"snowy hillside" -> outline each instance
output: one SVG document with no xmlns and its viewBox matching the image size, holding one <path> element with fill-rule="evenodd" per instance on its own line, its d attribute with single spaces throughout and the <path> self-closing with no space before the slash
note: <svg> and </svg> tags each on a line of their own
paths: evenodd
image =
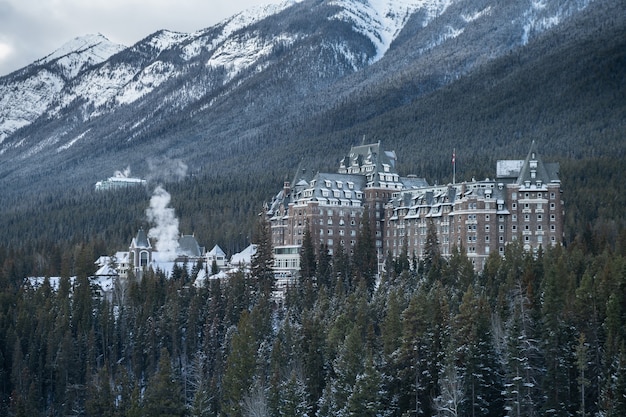
<svg viewBox="0 0 626 417">
<path fill-rule="evenodd" d="M 371 101 L 391 88 L 402 92 L 406 101 L 437 89 L 471 73 L 485 63 L 503 57 L 586 10 L 592 0 L 534 0 L 504 3 L 493 0 L 290 0 L 283 3 L 244 11 L 214 26 L 190 34 L 161 30 L 129 47 L 115 45 L 99 34 L 75 39 L 48 56 L 0 80 L 0 154 L 19 165 L 0 168 L 0 176 L 22 175 L 36 165 L 52 174 L 69 161 L 82 161 L 71 167 L 83 171 L 99 166 L 110 172 L 109 162 L 124 157 L 127 164 L 139 162 L 152 148 L 165 150 L 178 157 L 188 155 L 200 165 L 214 158 L 215 149 L 230 150 L 265 137 L 275 138 L 276 124 L 297 125 L 306 119 L 355 100 Z M 141 151 L 128 152 L 127 146 L 141 146 Z"/>
</svg>

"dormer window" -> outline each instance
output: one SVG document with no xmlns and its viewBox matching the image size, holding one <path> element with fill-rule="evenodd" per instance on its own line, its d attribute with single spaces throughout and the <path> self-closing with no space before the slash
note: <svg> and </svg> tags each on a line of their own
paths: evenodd
<svg viewBox="0 0 626 417">
<path fill-rule="evenodd" d="M 337 186 L 338 188 L 342 188 L 343 186 L 343 182 L 341 181 L 337 181 Z"/>
</svg>

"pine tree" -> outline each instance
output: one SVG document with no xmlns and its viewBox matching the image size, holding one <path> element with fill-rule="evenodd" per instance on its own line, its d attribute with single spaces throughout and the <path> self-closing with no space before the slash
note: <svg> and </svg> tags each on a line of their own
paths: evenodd
<svg viewBox="0 0 626 417">
<path fill-rule="evenodd" d="M 570 315 L 567 309 L 573 288 L 569 284 L 570 272 L 566 266 L 561 247 L 558 247 L 549 251 L 544 279 L 542 283 L 543 301 L 541 312 L 542 345 L 546 368 L 543 382 L 546 399 L 543 405 L 544 410 L 550 410 L 557 415 L 570 415 L 578 410 L 578 396 L 574 394 L 576 390 L 575 358 L 576 338 L 568 319 Z"/>
<path fill-rule="evenodd" d="M 382 388 L 383 384 L 383 380 L 382 376 L 374 364 L 370 352 L 366 358 L 362 373 L 357 375 L 353 390 L 348 399 L 346 416 L 378 417 L 383 416 L 385 410 L 383 402 L 385 394 Z"/>
<path fill-rule="evenodd" d="M 298 377 L 295 371 L 292 371 L 290 377 L 281 384 L 280 395 L 280 404 L 278 410 L 278 416 L 283 417 L 305 417 L 310 416 L 311 409 L 308 401 L 306 387 L 302 379 Z"/>
<path fill-rule="evenodd" d="M 356 287 L 362 285 L 371 295 L 375 287 L 376 283 L 378 265 L 374 229 L 369 215 L 369 211 L 365 210 L 361 220 L 360 227 L 354 249 L 354 254 L 352 259 L 354 282 Z"/>
<path fill-rule="evenodd" d="M 430 284 L 441 277 L 441 269 L 443 265 L 443 259 L 441 255 L 441 251 L 438 238 L 436 227 L 432 219 L 428 224 L 426 240 L 424 247 L 423 270 L 425 276 Z"/>
<path fill-rule="evenodd" d="M 320 244 L 318 252 L 318 257 L 316 273 L 318 287 L 323 287 L 327 290 L 332 289 L 331 284 L 333 282 L 332 275 L 332 258 L 329 252 L 327 244 Z"/>
<path fill-rule="evenodd" d="M 234 417 L 242 416 L 242 400 L 252 385 L 255 373 L 256 363 L 256 354 L 257 348 L 254 333 L 253 324 L 250 320 L 250 314 L 245 310 L 241 315 L 239 322 L 230 342 L 230 349 L 226 361 L 226 366 L 222 382 L 222 410 L 228 415 Z"/>
<path fill-rule="evenodd" d="M 142 404 L 143 412 L 144 416 L 153 416 L 168 417 L 183 416 L 185 413 L 184 400 L 181 385 L 177 380 L 172 369 L 170 356 L 167 349 L 162 349 L 160 355 L 157 371 L 150 380 L 146 388 Z"/>
<path fill-rule="evenodd" d="M 499 375 L 501 374 L 496 355 L 492 342 L 490 310 L 486 298 L 479 294 L 475 294 L 473 287 L 470 286 L 464 295 L 458 314 L 455 318 L 454 341 L 453 346 L 463 380 L 464 390 L 464 400 L 460 408 L 463 415 L 501 416 L 504 409 L 504 402 L 502 397 L 503 385 Z"/>
<path fill-rule="evenodd" d="M 259 294 L 269 299 L 274 289 L 275 279 L 273 268 L 274 265 L 271 232 L 269 223 L 265 217 L 261 216 L 256 229 L 254 239 L 256 243 L 256 251 L 251 260 L 251 274 L 257 285 Z"/>
</svg>

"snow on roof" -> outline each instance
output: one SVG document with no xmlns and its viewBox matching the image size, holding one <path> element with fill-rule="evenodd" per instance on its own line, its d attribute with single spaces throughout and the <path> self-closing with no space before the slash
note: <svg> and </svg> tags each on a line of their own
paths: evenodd
<svg viewBox="0 0 626 417">
<path fill-rule="evenodd" d="M 118 276 L 119 275 L 117 271 L 109 265 L 108 264 L 100 267 L 94 274 L 95 277 Z"/>
<path fill-rule="evenodd" d="M 207 253 L 208 256 L 213 257 L 221 256 L 225 256 L 225 252 L 217 245 L 215 245 L 211 251 Z"/>
<path fill-rule="evenodd" d="M 229 278 L 228 272 L 220 271 L 219 273 L 212 275 L 207 275 L 205 270 L 201 270 L 193 284 L 197 288 L 201 288 L 206 286 L 208 280 L 221 279 L 225 279 Z"/>
<path fill-rule="evenodd" d="M 251 244 L 245 249 L 241 252 L 233 255 L 231 258 L 230 263 L 233 265 L 237 265 L 242 264 L 247 265 L 251 264 L 252 256 L 256 253 L 257 245 Z"/>
<path fill-rule="evenodd" d="M 516 178 L 519 174 L 522 167 L 524 163 L 524 160 L 497 160 L 497 178 Z"/>
</svg>

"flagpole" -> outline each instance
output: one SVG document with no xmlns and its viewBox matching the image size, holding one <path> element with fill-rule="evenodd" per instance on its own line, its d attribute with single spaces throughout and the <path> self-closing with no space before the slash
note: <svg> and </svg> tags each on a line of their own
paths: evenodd
<svg viewBox="0 0 626 417">
<path fill-rule="evenodd" d="M 455 148 L 453 148 L 453 154 L 452 158 L 453 168 L 453 186 L 456 182 L 455 180 L 456 174 L 456 165 L 455 161 L 456 157 Z"/>
</svg>

